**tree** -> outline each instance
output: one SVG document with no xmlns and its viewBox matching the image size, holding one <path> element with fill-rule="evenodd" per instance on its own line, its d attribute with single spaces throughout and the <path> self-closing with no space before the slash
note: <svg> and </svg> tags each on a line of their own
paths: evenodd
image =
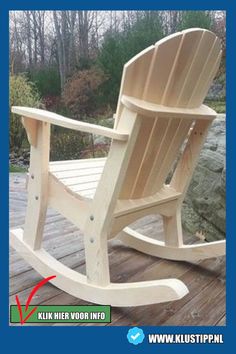
<svg viewBox="0 0 236 354">
<path fill-rule="evenodd" d="M 78 118 L 82 120 L 86 117 L 93 116 L 100 102 L 99 101 L 100 96 L 99 93 L 99 89 L 104 80 L 105 80 L 104 73 L 96 67 L 92 67 L 91 69 L 78 71 L 66 82 L 63 93 L 62 97 L 65 104 L 69 109 L 72 113 L 74 118 Z"/>
<path fill-rule="evenodd" d="M 24 106 L 43 108 L 42 101 L 41 103 L 40 97 L 33 83 L 29 82 L 25 76 L 21 75 L 15 76 L 17 75 L 10 75 L 10 92 L 9 113 L 11 111 L 11 107 L 15 105 Z M 25 130 L 22 125 L 20 119 L 14 113 L 10 113 L 10 148 L 12 149 L 17 148 L 21 148 L 24 141 L 26 137 Z"/>
<path fill-rule="evenodd" d="M 58 59 L 59 69 L 61 81 L 61 91 L 63 91 L 66 81 L 73 73 L 77 66 L 78 62 L 82 63 L 81 67 L 86 66 L 82 64 L 89 62 L 89 35 L 93 24 L 94 16 L 91 17 L 92 12 L 84 11 L 53 11 L 53 15 Z M 76 33 L 76 27 L 78 27 L 78 31 Z"/>
<path fill-rule="evenodd" d="M 66 20 L 66 12 L 64 11 L 60 11 L 60 15 L 59 11 L 53 11 L 54 24 L 56 33 L 56 39 L 57 49 L 59 68 L 61 84 L 61 89 L 62 91 L 65 84 L 67 71 L 66 59 L 66 55 L 65 48 L 67 40 L 66 35 L 66 28 L 65 24 Z M 59 17 L 60 16 L 60 20 L 59 22 Z"/>
<path fill-rule="evenodd" d="M 117 99 L 123 65 L 133 56 L 146 47 L 154 43 L 164 36 L 186 28 L 199 27 L 210 29 L 216 33 L 221 38 L 223 51 L 225 54 L 225 15 L 223 11 L 129 11 L 25 11 L 10 11 L 10 58 L 11 72 L 15 74 L 26 72 L 31 80 L 35 81 L 42 95 L 58 92 L 58 73 L 60 80 L 60 91 L 62 92 L 67 81 L 78 71 L 91 69 L 97 61 L 108 79 L 102 84 L 104 100 L 114 106 Z M 44 89 L 43 81 L 47 81 L 47 86 L 52 85 L 52 82 L 57 82 L 55 90 Z M 224 66 L 221 67 L 224 73 Z"/>
<path fill-rule="evenodd" d="M 205 11 L 183 11 L 182 14 L 182 18 L 178 27 L 179 30 L 182 30 L 190 28 L 196 28 L 194 27 L 208 29 L 210 30 L 212 26 L 212 20 L 209 12 Z"/>
<path fill-rule="evenodd" d="M 89 56 L 89 28 L 88 11 L 78 11 L 78 15 L 79 31 L 79 44 L 80 58 L 84 61 L 88 60 Z"/>
<path fill-rule="evenodd" d="M 163 33 L 161 23 L 161 19 L 157 11 L 146 11 L 138 14 L 132 24 L 129 13 L 127 25 L 124 25 L 124 29 L 119 32 L 108 31 L 105 36 L 98 58 L 98 63 L 104 72 L 107 78 L 108 78 L 101 87 L 105 99 L 114 107 L 116 103 L 118 96 L 123 66 L 129 59 L 142 50 L 151 45 L 163 37 Z"/>
</svg>

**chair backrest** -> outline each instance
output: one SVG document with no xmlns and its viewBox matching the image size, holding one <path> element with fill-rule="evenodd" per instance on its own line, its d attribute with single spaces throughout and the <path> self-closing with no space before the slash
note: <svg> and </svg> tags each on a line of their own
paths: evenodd
<svg viewBox="0 0 236 354">
<path fill-rule="evenodd" d="M 115 127 L 118 126 L 123 107 L 121 100 L 122 95 L 126 95 L 152 103 L 159 104 L 169 107 L 196 108 L 201 105 L 208 91 L 214 77 L 219 67 L 221 56 L 221 48 L 220 41 L 213 32 L 202 29 L 189 29 L 169 36 L 159 41 L 154 45 L 150 46 L 130 60 L 124 67 L 116 115 Z M 186 137 L 194 120 L 178 118 L 166 118 L 159 116 L 153 117 L 142 117 L 141 127 L 133 151 L 120 195 L 120 199 L 134 199 L 152 195 L 161 189 Z"/>
</svg>

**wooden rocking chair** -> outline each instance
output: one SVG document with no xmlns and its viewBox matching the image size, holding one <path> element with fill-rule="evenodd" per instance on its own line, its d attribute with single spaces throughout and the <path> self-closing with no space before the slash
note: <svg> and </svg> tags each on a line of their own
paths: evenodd
<svg viewBox="0 0 236 354">
<path fill-rule="evenodd" d="M 107 244 L 109 239 L 116 236 L 125 244 L 147 254 L 172 260 L 194 261 L 210 257 L 216 257 L 225 254 L 225 240 L 184 246 L 181 225 L 181 207 L 209 127 L 217 113 L 202 103 L 219 66 L 221 58 L 220 41 L 211 31 L 200 29 L 189 29 L 169 36 L 144 50 L 129 61 L 124 67 L 114 129 L 72 120 L 53 113 L 38 109 L 23 107 L 12 107 L 12 112 L 21 115 L 31 147 L 31 153 L 28 186 L 28 202 L 24 229 L 14 229 L 10 231 L 11 244 L 34 269 L 45 277 L 52 275 L 57 275 L 51 282 L 56 286 L 72 295 L 91 302 L 116 306 L 135 306 L 177 300 L 186 295 L 188 290 L 184 283 L 177 279 L 169 279 L 130 283 L 111 283 L 109 273 L 108 250 Z M 86 259 L 86 275 L 73 271 L 52 257 L 41 247 L 46 211 L 49 205 L 67 218 L 83 231 Z M 112 140 L 108 157 L 67 161 L 49 162 L 50 138 L 50 124 L 108 137 Z M 163 217 L 165 238 L 163 242 L 144 236 L 127 226 L 139 218 L 156 213 Z M 169 185 L 164 182 L 178 157 L 178 161 Z"/>
</svg>

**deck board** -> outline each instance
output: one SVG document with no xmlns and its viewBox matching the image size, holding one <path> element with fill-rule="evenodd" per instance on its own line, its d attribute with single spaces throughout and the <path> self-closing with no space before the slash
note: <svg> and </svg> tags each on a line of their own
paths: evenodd
<svg viewBox="0 0 236 354">
<path fill-rule="evenodd" d="M 124 308 L 112 307 L 112 321 L 111 326 L 130 325 L 150 325 L 163 326 L 176 325 L 180 326 L 193 325 L 224 326 L 226 321 L 225 306 L 225 257 L 215 258 L 193 263 L 169 261 L 149 256 L 123 246 L 118 240 L 110 240 L 109 245 L 109 253 L 111 277 L 112 282 L 128 282 L 172 277 L 176 277 L 185 282 L 191 292 L 182 299 L 177 301 L 145 306 Z M 67 220 L 50 208 L 47 215 L 43 244 L 46 250 L 63 263 L 75 270 L 85 273 L 85 259 L 82 233 Z M 10 303 L 15 305 L 15 295 L 17 294 L 23 304 L 33 287 L 43 278 L 27 264 L 14 250 L 10 248 Z M 11 226 L 23 226 L 27 200 L 27 194 L 25 188 L 25 174 L 14 174 L 10 174 L 10 220 Z M 50 284 L 45 284 L 37 295 L 32 299 L 32 304 L 73 305 L 89 304 L 70 295 Z M 163 239 L 162 222 L 158 217 L 151 215 L 138 221 L 134 225 L 137 230 L 151 237 Z M 197 242 L 197 237 L 184 234 L 185 243 L 193 243 Z M 91 325 L 74 323 L 69 325 Z M 30 324 L 35 326 L 40 324 Z M 94 324 L 99 326 L 104 324 Z M 62 324 L 53 324 L 57 326 Z"/>
</svg>

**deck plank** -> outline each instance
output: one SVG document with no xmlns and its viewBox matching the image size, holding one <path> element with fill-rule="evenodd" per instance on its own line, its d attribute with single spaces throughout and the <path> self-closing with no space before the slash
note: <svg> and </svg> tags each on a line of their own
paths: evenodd
<svg viewBox="0 0 236 354">
<path fill-rule="evenodd" d="M 226 316 L 224 315 L 216 324 L 216 326 L 225 326 L 226 324 Z"/>
</svg>

